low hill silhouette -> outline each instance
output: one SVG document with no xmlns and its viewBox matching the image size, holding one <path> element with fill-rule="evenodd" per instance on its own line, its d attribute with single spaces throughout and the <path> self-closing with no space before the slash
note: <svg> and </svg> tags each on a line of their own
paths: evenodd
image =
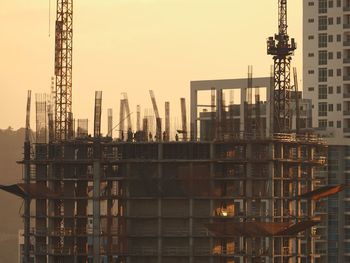
<svg viewBox="0 0 350 263">
<path fill-rule="evenodd" d="M 0 263 L 7 263 L 18 262 L 18 230 L 24 227 L 22 219 L 20 215 L 20 211 L 22 204 L 22 200 L 15 196 L 2 191 L 0 191 L 0 204 L 1 210 L 0 215 Z M 0 184 L 12 184 L 21 182 L 22 178 L 22 168 L 20 164 L 15 163 L 23 158 L 23 146 L 25 129 L 13 130 L 10 126 L 8 129 L 0 130 Z"/>
</svg>

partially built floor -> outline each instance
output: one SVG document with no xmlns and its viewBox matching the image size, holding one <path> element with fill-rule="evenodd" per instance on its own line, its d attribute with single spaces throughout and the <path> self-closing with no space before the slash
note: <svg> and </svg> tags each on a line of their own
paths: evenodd
<svg viewBox="0 0 350 263">
<path fill-rule="evenodd" d="M 31 244 L 27 251 L 39 263 L 73 262 L 178 263 L 215 263 L 228 262 L 232 263 L 259 262 L 283 263 L 302 262 L 323 262 L 321 251 L 323 234 L 315 235 L 315 228 L 307 228 L 286 232 L 276 231 L 274 226 L 264 230 L 258 227 L 260 223 L 274 223 L 285 226 L 284 231 L 291 225 L 310 220 L 316 215 L 326 217 L 321 207 L 316 206 L 313 200 L 302 200 L 299 196 L 327 183 L 325 177 L 320 177 L 318 172 L 325 163 L 325 144 L 313 135 L 279 134 L 265 139 L 241 138 L 228 141 L 206 142 L 121 142 L 106 138 L 94 138 L 76 139 L 60 143 L 40 144 L 31 145 L 32 152 L 23 160 L 27 189 L 31 188 L 30 214 L 24 214 L 24 218 L 30 218 L 30 227 L 25 235 L 29 235 Z M 228 229 L 243 223 L 245 227 L 239 233 Z"/>
</svg>

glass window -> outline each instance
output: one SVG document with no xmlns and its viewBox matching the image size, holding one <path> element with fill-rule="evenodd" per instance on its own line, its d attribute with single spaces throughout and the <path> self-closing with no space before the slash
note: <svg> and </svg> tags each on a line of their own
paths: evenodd
<svg viewBox="0 0 350 263">
<path fill-rule="evenodd" d="M 320 10 L 318 10 L 320 14 L 327 13 L 327 0 L 319 0 L 319 7 L 318 9 Z"/>
<path fill-rule="evenodd" d="M 319 51 L 319 65 L 327 65 L 327 51 Z"/>
<path fill-rule="evenodd" d="M 319 102 L 318 105 L 318 116 L 327 116 L 327 103 L 325 102 Z"/>
<path fill-rule="evenodd" d="M 308 57 L 314 57 L 314 53 L 310 53 L 309 52 Z"/>
<path fill-rule="evenodd" d="M 341 35 L 339 34 L 337 34 L 337 42 L 341 42 Z"/>
<path fill-rule="evenodd" d="M 333 35 L 328 35 L 328 42 L 331 42 L 329 43 L 333 42 Z"/>
<path fill-rule="evenodd" d="M 327 47 L 327 34 L 323 33 L 321 34 L 319 34 L 319 40 L 318 44 L 319 48 L 326 47 Z"/>
<path fill-rule="evenodd" d="M 318 30 L 327 30 L 327 25 L 328 21 L 327 20 L 327 16 L 319 16 L 318 19 Z"/>
<path fill-rule="evenodd" d="M 329 25 L 333 25 L 333 17 L 329 17 L 328 19 L 328 23 Z"/>
<path fill-rule="evenodd" d="M 337 20 L 337 24 L 341 24 L 341 17 L 337 17 L 336 20 Z"/>
<path fill-rule="evenodd" d="M 337 59 L 341 59 L 341 52 L 337 52 Z"/>
<path fill-rule="evenodd" d="M 318 125 L 319 128 L 326 128 L 327 126 L 327 120 L 319 120 Z"/>
<path fill-rule="evenodd" d="M 341 0 L 337 0 L 337 7 L 341 7 Z"/>
<path fill-rule="evenodd" d="M 328 55 L 328 59 L 331 60 L 333 59 L 333 52 L 329 52 Z"/>
<path fill-rule="evenodd" d="M 329 112 L 333 112 L 333 104 L 328 104 L 328 110 Z M 333 126 L 334 125 L 330 126 L 333 127 Z M 333 122 L 332 121 L 332 123 L 333 123 Z"/>
<path fill-rule="evenodd" d="M 314 35 L 309 35 L 308 38 L 309 40 L 313 40 L 314 39 Z"/>
<path fill-rule="evenodd" d="M 337 121 L 337 128 L 341 128 L 341 121 Z"/>
<path fill-rule="evenodd" d="M 308 6 L 314 6 L 314 2 L 308 2 Z"/>
<path fill-rule="evenodd" d="M 328 71 L 328 75 L 329 77 L 333 77 L 333 69 L 329 69 Z"/>
<path fill-rule="evenodd" d="M 328 89 L 328 94 L 333 94 L 333 86 L 329 86 Z"/>
<path fill-rule="evenodd" d="M 333 8 L 333 0 L 330 0 L 328 3 L 328 7 L 331 8 Z"/>
<path fill-rule="evenodd" d="M 328 125 L 329 127 L 333 127 L 334 126 L 334 122 L 333 121 L 329 121 Z"/>
<path fill-rule="evenodd" d="M 337 105 L 337 111 L 341 111 L 341 107 L 342 108 L 340 103 L 338 104 Z"/>
<path fill-rule="evenodd" d="M 341 76 L 341 69 L 337 69 L 337 76 Z"/>
<path fill-rule="evenodd" d="M 319 92 L 319 99 L 327 99 L 327 85 L 319 85 L 319 90 L 318 88 Z"/>
<path fill-rule="evenodd" d="M 318 81 L 321 82 L 327 82 L 327 68 L 319 68 L 318 71 Z"/>
</svg>

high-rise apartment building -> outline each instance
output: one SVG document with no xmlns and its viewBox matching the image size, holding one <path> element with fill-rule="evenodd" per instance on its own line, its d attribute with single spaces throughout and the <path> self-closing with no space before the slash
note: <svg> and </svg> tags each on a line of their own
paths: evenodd
<svg viewBox="0 0 350 263">
<path fill-rule="evenodd" d="M 313 127 L 317 127 L 325 136 L 329 144 L 328 157 L 328 181 L 330 185 L 346 183 L 350 183 L 350 145 L 350 119 L 350 0 L 303 0 L 303 86 L 305 98 L 312 99 L 312 111 Z M 325 206 L 328 216 L 327 242 L 325 252 L 329 262 L 350 262 L 350 192 L 347 190 L 329 199 Z"/>
</svg>

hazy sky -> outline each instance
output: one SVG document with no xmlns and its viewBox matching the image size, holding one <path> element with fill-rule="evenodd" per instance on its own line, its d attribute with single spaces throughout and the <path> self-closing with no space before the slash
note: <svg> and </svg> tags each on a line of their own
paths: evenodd
<svg viewBox="0 0 350 263">
<path fill-rule="evenodd" d="M 93 119 L 94 90 L 103 90 L 103 121 L 105 122 L 107 108 L 113 108 L 115 120 L 118 116 L 120 92 L 128 92 L 131 110 L 135 111 L 136 105 L 141 104 L 142 108 L 151 108 L 148 90 L 154 89 L 160 110 L 164 113 L 164 101 L 169 100 L 173 111 L 178 110 L 179 98 L 185 96 L 189 103 L 189 86 L 191 80 L 233 78 L 246 77 L 248 65 L 254 65 L 254 76 L 268 76 L 272 58 L 266 55 L 266 38 L 277 32 L 277 0 L 119 0 L 74 0 L 73 96 L 73 110 L 76 118 L 86 118 Z M 33 93 L 49 92 L 50 79 L 53 74 L 54 42 L 55 0 L 51 0 L 51 37 L 49 37 L 49 0 L 0 0 L 0 86 L 2 93 L 0 97 L 0 128 L 11 126 L 15 128 L 23 127 L 25 122 L 25 105 L 27 90 L 31 89 Z M 288 2 L 289 12 L 289 34 L 297 39 L 298 49 L 293 60 L 293 65 L 298 67 L 299 79 L 302 75 L 302 0 L 294 1 Z M 34 105 L 32 105 L 32 127 L 34 127 Z M 171 115 L 180 115 L 177 111 Z"/>
</svg>

